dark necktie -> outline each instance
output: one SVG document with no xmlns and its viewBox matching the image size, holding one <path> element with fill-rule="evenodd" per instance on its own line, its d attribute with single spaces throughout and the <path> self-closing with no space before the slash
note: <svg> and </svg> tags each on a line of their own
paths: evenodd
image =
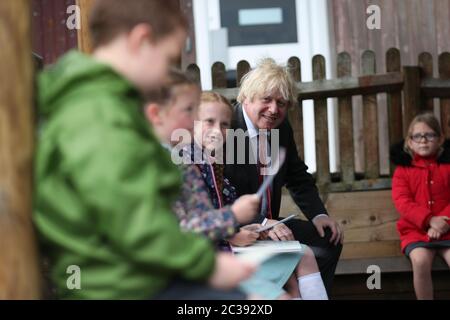
<svg viewBox="0 0 450 320">
<path fill-rule="evenodd" d="M 258 162 L 257 166 L 259 187 L 267 176 L 266 175 L 270 165 L 268 162 L 268 154 L 267 146 L 269 142 L 266 134 L 262 133 L 258 135 Z M 263 197 L 261 205 L 261 215 L 266 218 L 272 219 L 271 202 L 271 186 L 269 185 L 265 191 Z"/>
</svg>

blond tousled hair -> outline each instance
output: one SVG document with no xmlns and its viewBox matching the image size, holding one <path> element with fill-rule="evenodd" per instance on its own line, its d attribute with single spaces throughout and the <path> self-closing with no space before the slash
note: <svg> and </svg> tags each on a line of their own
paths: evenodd
<svg viewBox="0 0 450 320">
<path fill-rule="evenodd" d="M 297 90 L 295 82 L 289 72 L 287 67 L 280 66 L 272 58 L 266 58 L 261 60 L 257 67 L 249 72 L 242 78 L 240 90 L 237 99 L 238 103 L 243 103 L 245 99 L 249 99 L 251 102 L 257 96 L 267 96 L 276 92 L 281 94 L 284 99 L 289 102 L 289 106 L 295 105 L 297 98 Z"/>
<path fill-rule="evenodd" d="M 210 91 L 205 91 L 201 93 L 200 103 L 207 103 L 211 102 L 214 103 L 214 102 L 223 104 L 227 106 L 231 111 L 233 114 L 234 109 L 229 100 L 222 95 L 216 92 Z"/>
</svg>

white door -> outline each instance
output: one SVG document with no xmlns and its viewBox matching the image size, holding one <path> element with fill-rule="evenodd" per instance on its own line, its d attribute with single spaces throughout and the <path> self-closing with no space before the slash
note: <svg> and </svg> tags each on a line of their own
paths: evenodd
<svg viewBox="0 0 450 320">
<path fill-rule="evenodd" d="M 292 56 L 298 56 L 302 63 L 302 81 L 312 81 L 312 69 L 311 62 L 314 55 L 319 54 L 324 55 L 326 62 L 327 78 L 334 78 L 335 71 L 333 67 L 335 51 L 332 47 L 332 36 L 330 32 L 331 21 L 327 1 L 323 0 L 194 0 L 194 17 L 196 26 L 197 62 L 201 71 L 203 89 L 208 90 L 212 88 L 210 68 L 215 61 L 221 61 L 225 63 L 227 70 L 234 70 L 239 60 L 247 60 L 253 68 L 261 58 L 270 57 L 283 64 Z M 304 101 L 303 105 L 305 148 L 305 160 L 310 172 L 316 171 L 315 155 L 314 113 L 312 101 Z M 330 168 L 333 173 L 337 170 L 337 137 L 336 133 L 337 121 L 336 107 L 329 101 L 328 110 Z M 223 37 L 224 31 L 229 37 Z"/>
</svg>

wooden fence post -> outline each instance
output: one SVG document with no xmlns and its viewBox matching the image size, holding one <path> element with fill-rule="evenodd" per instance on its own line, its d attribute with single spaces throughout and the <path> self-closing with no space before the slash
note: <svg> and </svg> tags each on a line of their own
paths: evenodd
<svg viewBox="0 0 450 320">
<path fill-rule="evenodd" d="M 403 118 L 403 135 L 406 135 L 409 125 L 412 120 L 421 110 L 420 106 L 421 102 L 421 87 L 420 89 L 421 82 L 420 71 L 420 67 L 408 66 L 403 66 L 404 80 L 404 88 L 403 93 L 404 109 Z"/>
<path fill-rule="evenodd" d="M 221 62 L 215 62 L 212 67 L 211 69 L 212 79 L 212 83 L 213 89 L 222 88 L 226 88 L 227 86 L 226 72 L 225 65 Z"/>
<path fill-rule="evenodd" d="M 365 167 L 365 177 L 369 179 L 376 179 L 379 175 L 379 159 L 378 136 L 378 119 L 377 98 L 376 94 L 372 94 L 368 95 L 363 95 L 363 123 L 364 127 L 363 131 L 364 133 Z M 376 73 L 376 69 L 375 52 L 366 49 L 362 56 L 362 71 L 363 75 L 372 75 Z"/>
<path fill-rule="evenodd" d="M 29 0 L 17 0 L 13 1 L 0 1 L 0 21 L 5 22 L 0 29 L 0 177 L 0 299 L 38 299 L 41 294 L 40 282 L 41 278 L 31 216 L 32 210 L 32 170 L 34 137 L 32 100 L 33 102 L 33 71 L 34 67 L 31 51 L 31 5 Z"/>
<path fill-rule="evenodd" d="M 450 99 L 446 99 L 440 99 L 441 117 L 441 125 L 445 135 L 448 140 L 450 137 Z M 450 80 L 450 52 L 445 52 L 440 54 L 438 63 L 439 73 L 439 78 L 443 80 Z"/>
<path fill-rule="evenodd" d="M 400 142 L 403 138 L 402 110 L 402 102 L 401 91 L 390 93 L 387 94 L 388 122 L 389 130 L 389 138 L 388 143 L 391 145 Z M 401 72 L 401 64 L 400 51 L 395 48 L 390 48 L 386 54 L 386 72 Z M 390 174 L 392 174 L 394 170 L 394 166 L 390 161 Z"/>
<path fill-rule="evenodd" d="M 248 73 L 250 70 L 250 65 L 247 61 L 243 60 L 242 60 L 238 62 L 237 67 L 237 68 L 236 87 L 240 87 L 241 81 L 244 75 Z"/>
<path fill-rule="evenodd" d="M 329 184 L 331 180 L 330 176 L 329 161 L 328 129 L 327 106 L 327 99 L 315 99 L 314 104 L 315 130 L 316 153 L 317 175 L 317 183 L 320 190 L 324 187 Z M 326 75 L 325 62 L 325 58 L 321 55 L 314 56 L 312 61 L 313 67 L 313 80 L 324 80 Z"/>
<path fill-rule="evenodd" d="M 419 62 L 419 66 L 421 69 L 421 78 L 433 78 L 433 58 L 431 54 L 427 52 L 422 52 L 419 56 L 418 58 Z M 434 109 L 434 105 L 433 98 L 427 98 L 423 100 L 423 104 L 422 108 L 426 110 L 433 111 Z"/>
<path fill-rule="evenodd" d="M 80 10 L 81 27 L 78 31 L 78 49 L 85 53 L 92 53 L 92 45 L 90 37 L 89 26 L 89 14 L 94 0 L 76 0 L 76 4 L 79 6 Z"/>
<path fill-rule="evenodd" d="M 186 73 L 190 79 L 191 78 L 194 81 L 201 87 L 201 78 L 200 71 L 199 67 L 195 64 L 191 64 L 187 66 Z"/>
<path fill-rule="evenodd" d="M 351 95 L 346 97 L 338 98 L 339 129 L 340 154 L 341 172 L 341 178 L 344 184 L 352 184 L 354 180 L 354 147 L 353 130 L 352 99 Z M 338 54 L 337 65 L 337 74 L 338 78 L 351 77 L 351 57 L 347 52 L 343 52 Z"/>
<path fill-rule="evenodd" d="M 292 106 L 288 111 L 288 118 L 293 130 L 294 137 L 295 143 L 296 141 L 297 152 L 300 158 L 304 160 L 304 145 L 303 124 L 302 101 L 297 99 L 298 105 Z M 287 67 L 293 79 L 296 83 L 301 82 L 301 63 L 298 57 L 290 57 L 288 61 Z"/>
</svg>

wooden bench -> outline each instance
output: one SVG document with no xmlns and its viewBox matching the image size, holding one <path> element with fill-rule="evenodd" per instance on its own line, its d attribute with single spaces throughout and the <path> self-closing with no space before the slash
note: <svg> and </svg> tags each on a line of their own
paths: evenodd
<svg viewBox="0 0 450 320">
<path fill-rule="evenodd" d="M 401 253 L 399 237 L 396 228 L 396 223 L 399 216 L 391 200 L 391 190 L 379 190 L 377 191 L 343 192 L 327 194 L 324 199 L 325 205 L 331 216 L 337 220 L 345 233 L 343 252 L 336 271 L 336 275 L 361 274 L 367 272 L 367 267 L 371 265 L 378 265 L 382 272 L 412 272 L 410 260 Z M 286 191 L 283 196 L 281 212 L 300 212 Z M 439 258 L 434 263 L 433 270 L 448 270 L 446 262 Z"/>
<path fill-rule="evenodd" d="M 415 299 L 413 284 L 411 262 L 401 253 L 399 237 L 396 228 L 396 223 L 399 216 L 391 200 L 391 190 L 380 190 L 378 191 L 367 191 L 330 193 L 324 196 L 324 202 L 331 216 L 337 220 L 345 233 L 343 251 L 336 270 L 336 274 L 331 299 Z M 435 297 L 439 299 L 450 299 L 450 274 L 444 259 L 438 258 L 434 260 L 433 271 L 433 277 Z M 380 290 L 369 290 L 366 283 L 369 276 L 367 268 L 373 264 L 379 267 L 382 274 Z M 283 195 L 282 208 L 282 213 L 300 212 L 286 191 Z"/>
</svg>

